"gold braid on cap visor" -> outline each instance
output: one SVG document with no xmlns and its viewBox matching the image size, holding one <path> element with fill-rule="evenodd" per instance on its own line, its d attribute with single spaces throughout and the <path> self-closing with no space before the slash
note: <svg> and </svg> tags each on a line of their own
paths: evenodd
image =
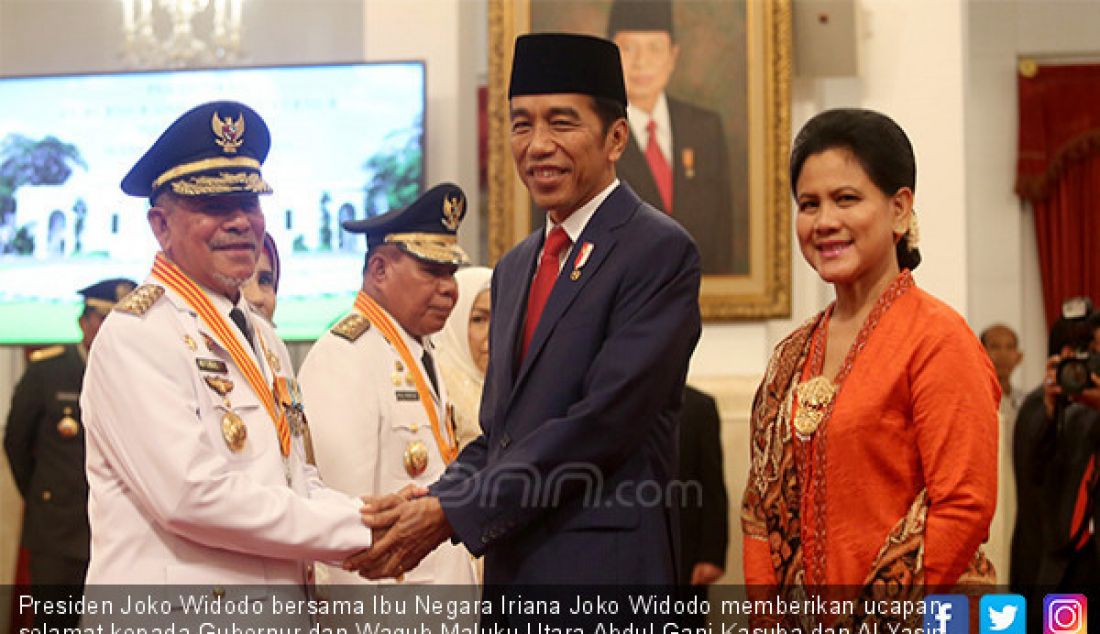
<svg viewBox="0 0 1100 634">
<path fill-rule="evenodd" d="M 170 185 L 174 193 L 183 196 L 193 196 L 212 195 L 245 192 L 257 194 L 267 194 L 272 193 L 272 188 L 255 172 L 241 173 L 230 173 L 222 172 L 215 176 L 195 176 L 187 179 L 172 181 Z"/>
<path fill-rule="evenodd" d="M 469 258 L 462 248 L 457 245 L 457 237 L 430 233 L 398 233 L 385 235 L 384 243 L 399 245 L 402 249 L 418 258 L 440 263 L 460 265 L 469 263 Z"/>
<path fill-rule="evenodd" d="M 238 167 L 251 168 L 259 171 L 261 164 L 256 158 L 240 156 L 242 157 L 215 157 L 178 165 L 164 172 L 153 181 L 152 189 L 156 189 L 168 181 L 195 173 L 220 168 L 233 168 Z"/>
</svg>

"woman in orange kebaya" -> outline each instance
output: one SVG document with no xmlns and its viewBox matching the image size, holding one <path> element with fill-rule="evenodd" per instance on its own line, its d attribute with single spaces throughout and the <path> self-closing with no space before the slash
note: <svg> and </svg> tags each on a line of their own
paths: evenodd
<svg viewBox="0 0 1100 634">
<path fill-rule="evenodd" d="M 751 468 L 742 508 L 746 584 L 768 587 L 794 599 L 813 586 L 856 586 L 897 598 L 916 597 L 926 588 L 951 586 L 963 580 L 991 581 L 992 570 L 978 548 L 987 537 L 996 494 L 998 380 L 986 354 L 960 314 L 916 286 L 910 273 L 920 262 L 913 205 L 916 173 L 914 154 L 905 132 L 889 118 L 874 111 L 846 109 L 823 112 L 806 123 L 794 142 L 790 163 L 791 186 L 797 203 L 796 230 L 803 257 L 835 291 L 836 301 L 777 345 L 754 403 L 751 422 Z"/>
</svg>

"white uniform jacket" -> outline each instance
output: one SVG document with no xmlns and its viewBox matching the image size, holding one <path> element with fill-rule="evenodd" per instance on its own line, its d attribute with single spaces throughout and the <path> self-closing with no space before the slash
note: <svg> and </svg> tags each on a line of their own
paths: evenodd
<svg viewBox="0 0 1100 634">
<path fill-rule="evenodd" d="M 170 288 L 142 314 L 113 311 L 100 329 L 90 355 L 81 401 L 87 433 L 87 473 L 90 489 L 91 556 L 87 579 L 88 584 L 302 584 L 312 560 L 338 562 L 370 545 L 370 531 L 361 523 L 359 500 L 325 487 L 305 458 L 302 436 L 293 436 L 289 459 L 282 456 L 274 423 L 238 367 L 194 311 Z M 241 300 L 239 305 L 247 315 L 258 343 L 260 337 L 276 359 L 274 363 L 256 355 L 269 390 L 275 374 L 293 379 L 290 358 L 271 326 Z M 230 380 L 233 386 L 226 398 L 248 428 L 243 448 L 232 450 L 223 435 L 223 419 L 227 409 L 222 397 L 207 382 L 207 376 Z M 222 296 L 206 292 L 236 334 L 227 314 L 233 305 Z M 242 335 L 236 335 L 247 352 L 252 350 Z"/>
<path fill-rule="evenodd" d="M 311 431 L 317 467 L 326 483 L 339 490 L 370 495 L 382 495 L 394 492 L 409 484 L 426 486 L 436 481 L 445 468 L 427 413 L 411 381 L 404 379 L 408 371 L 396 349 L 388 343 L 376 327 L 371 327 L 351 340 L 326 331 L 315 343 L 302 365 L 300 378 Z M 405 583 L 434 584 L 472 584 L 476 582 L 475 568 L 466 547 L 448 540 L 425 558 L 418 567 L 404 574 Z M 425 470 L 414 477 L 405 470 L 403 455 L 409 444 L 418 441 L 427 447 L 429 456 Z M 446 388 L 438 380 L 442 395 L 432 394 L 442 434 L 450 440 L 453 432 L 446 423 Z M 318 572 L 318 582 L 341 583 L 363 582 L 361 578 L 341 570 L 328 568 L 328 577 Z M 401 329 L 391 317 L 421 372 L 425 372 L 421 360 L 423 346 Z"/>
</svg>

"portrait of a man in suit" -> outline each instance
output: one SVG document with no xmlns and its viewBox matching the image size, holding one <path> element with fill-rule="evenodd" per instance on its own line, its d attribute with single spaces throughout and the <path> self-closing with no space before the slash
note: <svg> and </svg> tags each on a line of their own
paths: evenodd
<svg viewBox="0 0 1100 634">
<path fill-rule="evenodd" d="M 699 246 L 704 274 L 716 275 L 744 273 L 742 259 L 735 251 L 733 204 L 725 133 L 719 113 L 671 96 L 666 91 L 681 52 L 675 35 L 671 0 L 617 0 L 611 5 L 606 36 L 620 47 L 626 85 L 631 139 L 618 165 L 620 176 L 646 201 L 669 214 L 688 230 Z"/>
</svg>

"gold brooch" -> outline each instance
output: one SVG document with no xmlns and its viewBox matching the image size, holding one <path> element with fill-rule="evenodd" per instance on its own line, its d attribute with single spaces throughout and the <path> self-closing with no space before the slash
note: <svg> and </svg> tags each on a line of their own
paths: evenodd
<svg viewBox="0 0 1100 634">
<path fill-rule="evenodd" d="M 837 388 L 835 384 L 827 378 L 820 375 L 800 384 L 796 388 L 796 394 L 798 401 L 798 409 L 793 422 L 796 432 L 803 437 L 812 436 L 823 421 L 828 407 L 835 399 Z"/>
</svg>

